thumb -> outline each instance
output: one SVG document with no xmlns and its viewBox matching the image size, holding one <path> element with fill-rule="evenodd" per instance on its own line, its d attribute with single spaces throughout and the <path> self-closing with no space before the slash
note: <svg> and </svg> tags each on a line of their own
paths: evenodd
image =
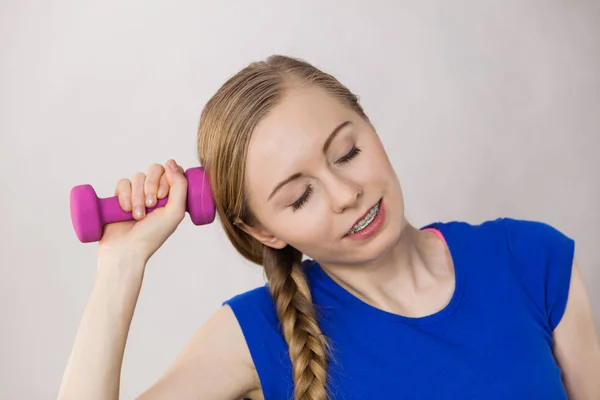
<svg viewBox="0 0 600 400">
<path fill-rule="evenodd" d="M 165 205 L 165 211 L 182 219 L 185 214 L 187 202 L 187 190 L 188 182 L 186 177 L 183 172 L 183 168 L 178 165 L 174 160 L 168 160 L 165 171 L 167 180 L 170 186 L 168 199 Z"/>
</svg>

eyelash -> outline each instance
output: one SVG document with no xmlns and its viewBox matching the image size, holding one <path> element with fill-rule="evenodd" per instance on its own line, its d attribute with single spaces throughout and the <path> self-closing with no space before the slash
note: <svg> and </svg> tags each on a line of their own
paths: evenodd
<svg viewBox="0 0 600 400">
<path fill-rule="evenodd" d="M 311 195 L 313 191 L 312 185 L 309 185 L 303 196 L 294 203 L 292 205 L 293 210 L 295 211 L 301 208 L 307 202 Z M 343 164 L 347 163 L 357 156 L 361 151 L 361 149 L 355 146 L 354 146 L 348 154 L 339 159 L 336 163 L 339 164 Z"/>
</svg>

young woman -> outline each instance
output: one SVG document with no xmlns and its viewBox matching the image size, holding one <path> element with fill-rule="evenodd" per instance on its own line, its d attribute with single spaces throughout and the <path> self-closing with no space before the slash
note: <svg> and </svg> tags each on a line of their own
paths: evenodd
<svg viewBox="0 0 600 400">
<path fill-rule="evenodd" d="M 458 221 L 433 223 L 419 229 L 406 220 L 401 186 L 376 131 L 354 95 L 336 79 L 301 60 L 275 55 L 262 62 L 251 64 L 226 82 L 210 100 L 201 114 L 198 138 L 199 160 L 208 173 L 220 222 L 238 253 L 262 267 L 269 283 L 231 298 L 200 328 L 161 379 L 138 398 L 143 400 L 164 399 L 346 399 L 600 399 L 600 346 L 586 291 L 574 257 L 574 241 L 546 223 L 502 218 L 475 225 Z M 118 399 L 123 351 L 147 261 L 177 227 L 184 217 L 187 184 L 182 168 L 171 159 L 165 166 L 154 164 L 147 171 L 119 181 L 116 190 L 122 209 L 133 212 L 136 220 L 107 226 L 99 245 L 97 277 L 61 385 L 59 399 Z M 143 209 L 169 194 L 168 205 L 145 216 Z"/>
</svg>

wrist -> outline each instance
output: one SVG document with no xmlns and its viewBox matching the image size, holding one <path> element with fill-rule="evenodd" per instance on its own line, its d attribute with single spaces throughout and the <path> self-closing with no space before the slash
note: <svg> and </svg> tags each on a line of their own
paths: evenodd
<svg viewBox="0 0 600 400">
<path fill-rule="evenodd" d="M 132 279 L 135 281 L 142 278 L 144 273 L 147 260 L 140 255 L 129 252 L 118 253 L 110 252 L 98 252 L 97 275 L 100 277 L 112 278 L 126 282 Z"/>
</svg>

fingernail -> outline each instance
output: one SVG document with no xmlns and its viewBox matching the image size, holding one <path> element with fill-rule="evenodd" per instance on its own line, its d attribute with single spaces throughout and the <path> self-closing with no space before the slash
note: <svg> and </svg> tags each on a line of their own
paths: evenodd
<svg viewBox="0 0 600 400">
<path fill-rule="evenodd" d="M 179 171 L 177 163 L 173 161 L 170 165 L 171 170 L 175 172 L 178 172 Z"/>
<path fill-rule="evenodd" d="M 136 217 L 139 218 L 141 218 L 143 213 L 143 211 L 142 207 L 138 207 L 140 206 L 136 207 L 134 212 Z"/>
<path fill-rule="evenodd" d="M 146 200 L 146 206 L 149 207 L 151 206 L 153 199 L 151 195 L 147 195 Z"/>
<path fill-rule="evenodd" d="M 160 199 L 161 196 L 162 198 L 164 194 L 164 188 L 162 187 L 160 188 L 159 189 L 157 195 Z"/>
<path fill-rule="evenodd" d="M 131 204 L 129 200 L 124 200 L 123 202 L 123 206 L 125 210 L 130 210 L 131 208 Z"/>
</svg>

